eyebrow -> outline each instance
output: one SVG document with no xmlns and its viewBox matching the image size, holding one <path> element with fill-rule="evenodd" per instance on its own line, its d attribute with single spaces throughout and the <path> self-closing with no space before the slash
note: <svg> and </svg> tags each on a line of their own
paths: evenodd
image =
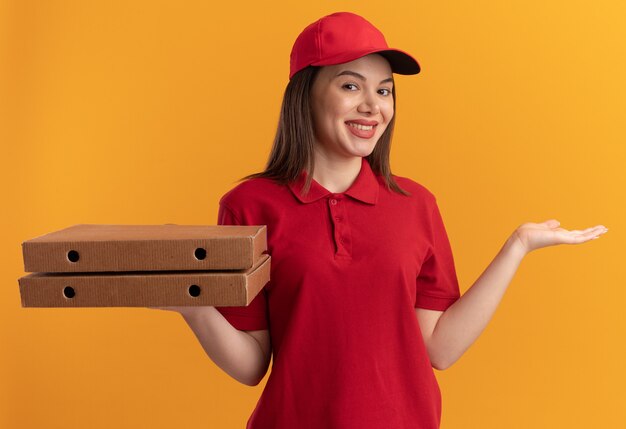
<svg viewBox="0 0 626 429">
<path fill-rule="evenodd" d="M 344 75 L 350 75 L 365 81 L 366 79 L 364 76 L 358 73 L 353 71 L 346 70 L 337 74 L 335 77 L 338 77 Z M 380 81 L 380 84 L 388 82 L 392 82 L 393 84 L 393 77 L 390 77 Z"/>
</svg>

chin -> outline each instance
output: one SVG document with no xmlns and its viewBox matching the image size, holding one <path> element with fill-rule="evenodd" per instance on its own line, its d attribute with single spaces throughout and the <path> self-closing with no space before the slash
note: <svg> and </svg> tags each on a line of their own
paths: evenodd
<svg viewBox="0 0 626 429">
<path fill-rule="evenodd" d="M 372 148 L 365 149 L 364 147 L 364 150 L 351 151 L 351 154 L 358 157 L 362 157 L 361 158 L 369 156 L 373 151 L 374 150 L 374 146 L 370 147 Z"/>
</svg>

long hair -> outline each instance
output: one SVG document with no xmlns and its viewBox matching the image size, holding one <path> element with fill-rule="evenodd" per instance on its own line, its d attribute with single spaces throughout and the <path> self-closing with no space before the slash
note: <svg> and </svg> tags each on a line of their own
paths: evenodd
<svg viewBox="0 0 626 429">
<path fill-rule="evenodd" d="M 270 155 L 264 171 L 247 175 L 239 180 L 261 177 L 272 179 L 281 184 L 286 184 L 297 179 L 304 169 L 308 172 L 302 192 L 306 194 L 310 187 L 314 169 L 314 129 L 310 95 L 314 80 L 321 66 L 308 66 L 295 74 L 291 79 L 286 87 L 283 99 L 276 133 Z M 387 188 L 403 195 L 411 195 L 397 184 L 392 176 L 389 161 L 390 150 L 395 121 L 396 94 L 394 85 L 392 89 L 392 93 L 394 108 L 394 115 L 375 146 L 371 154 L 366 157 L 374 173 L 380 175 L 384 178 Z"/>
</svg>

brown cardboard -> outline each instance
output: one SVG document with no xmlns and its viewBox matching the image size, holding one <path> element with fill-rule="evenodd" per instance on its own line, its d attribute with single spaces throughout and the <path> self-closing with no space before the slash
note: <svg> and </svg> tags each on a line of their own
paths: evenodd
<svg viewBox="0 0 626 429">
<path fill-rule="evenodd" d="M 246 270 L 222 272 L 174 271 L 151 273 L 144 272 L 124 273 L 39 273 L 29 274 L 18 279 L 23 307 L 138 307 L 161 306 L 247 306 L 269 281 L 271 256 L 263 253 L 254 266 Z"/>
<path fill-rule="evenodd" d="M 251 268 L 267 248 L 267 235 L 266 226 L 197 225 L 105 225 L 79 224 L 26 241 L 22 243 L 25 272 L 107 272 L 190 270 L 238 270 Z"/>
</svg>

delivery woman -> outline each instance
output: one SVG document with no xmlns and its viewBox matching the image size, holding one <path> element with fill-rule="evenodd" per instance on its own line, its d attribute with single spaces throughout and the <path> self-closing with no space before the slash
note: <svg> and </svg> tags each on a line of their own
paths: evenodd
<svg viewBox="0 0 626 429">
<path fill-rule="evenodd" d="M 486 327 L 523 257 L 536 248 L 565 243 L 583 243 L 607 231 L 602 225 L 581 231 L 565 231 L 555 219 L 542 223 L 526 223 L 515 229 L 491 264 L 469 290 L 461 297 L 449 241 L 435 196 L 423 186 L 408 178 L 392 175 L 389 163 L 396 97 L 393 74 L 418 74 L 421 66 L 406 52 L 389 47 L 380 31 L 362 17 L 351 13 L 334 13 L 307 26 L 294 43 L 291 56 L 289 83 L 285 92 L 275 141 L 265 171 L 248 176 L 220 199 L 218 223 L 222 225 L 268 225 L 268 253 L 272 256 L 270 281 L 247 307 L 167 308 L 180 311 L 213 361 L 231 376 L 247 385 L 256 385 L 265 377 L 272 357 L 272 369 L 260 399 L 248 422 L 248 429 L 323 429 L 438 428 L 441 420 L 441 394 L 432 368 L 443 370 L 456 362 Z"/>
</svg>

